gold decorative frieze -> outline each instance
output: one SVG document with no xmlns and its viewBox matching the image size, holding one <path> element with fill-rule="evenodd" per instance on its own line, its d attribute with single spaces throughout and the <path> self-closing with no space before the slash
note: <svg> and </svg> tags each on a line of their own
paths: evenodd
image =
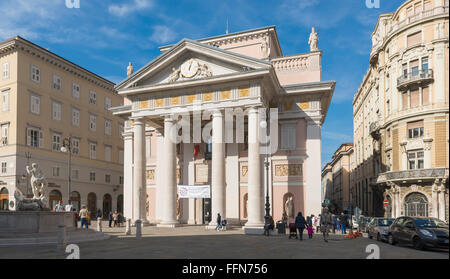
<svg viewBox="0 0 450 279">
<path fill-rule="evenodd" d="M 247 177 L 248 175 L 248 166 L 242 166 L 241 176 L 243 177 Z"/>
<path fill-rule="evenodd" d="M 164 105 L 164 98 L 157 98 L 159 99 L 155 99 L 155 107 L 163 107 Z"/>
<path fill-rule="evenodd" d="M 140 101 L 139 103 L 139 107 L 140 109 L 144 109 L 149 107 L 149 101 L 147 100 L 143 100 L 145 101 Z"/>
<path fill-rule="evenodd" d="M 205 102 L 212 101 L 214 100 L 214 96 L 213 92 L 206 92 L 208 93 L 203 93 L 203 101 Z"/>
<path fill-rule="evenodd" d="M 153 169 L 149 170 L 147 170 L 146 173 L 146 179 L 149 180 L 154 180 L 155 178 L 155 170 Z"/>
<path fill-rule="evenodd" d="M 297 103 L 298 107 L 302 110 L 310 109 L 310 102 L 299 102 L 301 103 Z"/>
<path fill-rule="evenodd" d="M 221 91 L 220 94 L 220 99 L 223 100 L 227 100 L 231 98 L 231 90 L 223 90 L 225 91 Z"/>
<path fill-rule="evenodd" d="M 191 104 L 195 102 L 196 98 L 196 94 L 191 94 L 193 95 L 187 95 L 185 98 L 185 103 L 187 104 Z"/>
<path fill-rule="evenodd" d="M 180 105 L 181 101 L 181 97 L 179 96 L 175 97 L 171 97 L 170 100 L 170 105 Z"/>
<path fill-rule="evenodd" d="M 247 86 L 247 88 L 239 88 L 239 98 L 249 97 L 250 95 L 250 90 Z"/>
<path fill-rule="evenodd" d="M 302 176 L 302 164 L 281 164 L 275 166 L 275 175 L 280 177 L 285 176 Z"/>
</svg>

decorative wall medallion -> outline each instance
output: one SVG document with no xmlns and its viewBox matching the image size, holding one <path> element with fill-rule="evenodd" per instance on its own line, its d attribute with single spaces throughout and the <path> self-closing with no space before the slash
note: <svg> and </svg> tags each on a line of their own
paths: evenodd
<svg viewBox="0 0 450 279">
<path fill-rule="evenodd" d="M 157 98 L 159 99 L 155 99 L 155 107 L 163 107 L 164 105 L 164 98 Z"/>
<path fill-rule="evenodd" d="M 248 175 L 248 166 L 242 166 L 242 174 L 241 172 L 242 177 L 247 177 Z"/>
<path fill-rule="evenodd" d="M 214 94 L 211 92 L 207 92 L 209 93 L 204 93 L 203 96 L 203 101 L 213 101 L 214 97 Z"/>
<path fill-rule="evenodd" d="M 155 170 L 153 169 L 149 170 L 147 170 L 146 173 L 146 179 L 149 180 L 154 180 L 155 178 Z"/>
<path fill-rule="evenodd" d="M 276 165 L 275 168 L 275 175 L 278 176 L 302 176 L 302 165 L 300 164 L 285 164 L 281 165 Z"/>
</svg>

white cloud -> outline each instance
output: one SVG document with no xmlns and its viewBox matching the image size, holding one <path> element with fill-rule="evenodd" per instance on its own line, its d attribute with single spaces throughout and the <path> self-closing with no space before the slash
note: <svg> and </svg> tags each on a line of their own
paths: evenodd
<svg viewBox="0 0 450 279">
<path fill-rule="evenodd" d="M 150 38 L 150 40 L 156 43 L 161 44 L 167 43 L 172 41 L 176 38 L 177 34 L 176 32 L 175 32 L 170 28 L 166 26 L 161 25 L 157 25 L 152 27 L 153 28 L 153 32 Z"/>
<path fill-rule="evenodd" d="M 141 9 L 145 9 L 153 7 L 153 2 L 149 0 L 135 0 L 131 2 L 133 3 L 129 3 L 117 5 L 116 4 L 108 6 L 108 11 L 113 15 L 121 17 Z"/>
</svg>

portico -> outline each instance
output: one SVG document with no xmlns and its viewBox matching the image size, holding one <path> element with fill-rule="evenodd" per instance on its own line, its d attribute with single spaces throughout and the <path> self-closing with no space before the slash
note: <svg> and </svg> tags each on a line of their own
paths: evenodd
<svg viewBox="0 0 450 279">
<path fill-rule="evenodd" d="M 266 194 L 266 182 L 270 185 L 269 193 L 274 219 L 281 218 L 286 196 L 293 196 L 296 209 L 307 214 L 320 214 L 320 127 L 324 120 L 336 82 L 320 82 L 320 50 L 283 59 L 274 26 L 195 41 L 185 39 L 173 46 L 162 48 L 163 53 L 136 73 L 132 73 L 116 87 L 119 93 L 127 98 L 124 106 L 112 108 L 113 113 L 126 119 L 124 135 L 124 192 L 125 198 L 124 215 L 134 221 L 139 219 L 167 227 L 174 227 L 181 223 L 204 224 L 215 228 L 217 213 L 231 224 L 260 229 L 264 224 L 264 198 Z M 210 185 L 212 199 L 178 199 L 177 185 Z M 239 38 L 240 42 L 233 51 L 220 46 L 223 40 L 237 45 L 233 38 Z M 266 181 L 263 159 L 271 161 L 270 181 Z M 266 110 L 270 110 L 271 117 L 266 126 L 262 125 L 266 118 Z M 267 146 L 267 134 L 271 138 Z M 267 159 L 264 150 L 269 150 Z"/>
</svg>

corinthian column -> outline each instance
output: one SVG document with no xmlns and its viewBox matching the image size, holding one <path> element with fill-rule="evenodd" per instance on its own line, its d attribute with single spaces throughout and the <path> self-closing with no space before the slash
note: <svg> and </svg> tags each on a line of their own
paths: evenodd
<svg viewBox="0 0 450 279">
<path fill-rule="evenodd" d="M 225 198 L 226 194 L 225 189 L 225 167 L 224 144 L 223 113 L 219 110 L 215 110 L 212 114 L 213 118 L 212 123 L 212 174 L 211 203 L 212 210 L 211 208 L 212 219 L 209 226 L 214 227 L 217 225 L 216 217 L 219 212 L 222 217 L 222 219 L 226 219 L 225 204 Z"/>
<path fill-rule="evenodd" d="M 176 179 L 176 142 L 175 144 L 176 137 L 173 118 L 170 116 L 166 116 L 164 122 L 164 162 L 163 166 L 165 175 L 165 180 L 163 192 L 163 211 L 162 220 L 160 224 L 157 225 L 160 227 L 175 227 L 178 222 L 176 219 L 176 186 L 177 188 Z"/>
<path fill-rule="evenodd" d="M 134 193 L 133 188 L 133 132 L 127 132 L 123 133 L 124 141 L 124 163 L 123 161 L 124 169 L 124 206 L 123 211 L 124 217 L 129 218 L 135 220 L 133 213 L 133 197 Z"/>
<path fill-rule="evenodd" d="M 248 221 L 245 226 L 245 228 L 263 228 L 264 224 L 264 217 L 263 190 L 263 186 L 261 182 L 261 168 L 260 155 L 259 132 L 259 116 L 257 108 L 250 108 L 248 114 Z M 251 230 L 246 230 L 246 232 L 251 233 Z"/>
<path fill-rule="evenodd" d="M 442 182 L 441 181 L 441 185 L 439 188 L 439 219 L 445 221 L 446 219 L 446 211 L 445 192 L 445 188 L 442 184 Z"/>
<path fill-rule="evenodd" d="M 142 118 L 134 119 L 134 174 L 133 178 L 134 184 L 134 196 L 133 200 L 134 204 L 133 209 L 134 209 L 133 216 L 135 222 L 138 218 L 143 222 L 147 221 L 146 220 L 145 206 L 146 194 L 145 184 L 146 180 L 145 175 L 146 159 L 145 144 L 145 124 Z"/>
</svg>

